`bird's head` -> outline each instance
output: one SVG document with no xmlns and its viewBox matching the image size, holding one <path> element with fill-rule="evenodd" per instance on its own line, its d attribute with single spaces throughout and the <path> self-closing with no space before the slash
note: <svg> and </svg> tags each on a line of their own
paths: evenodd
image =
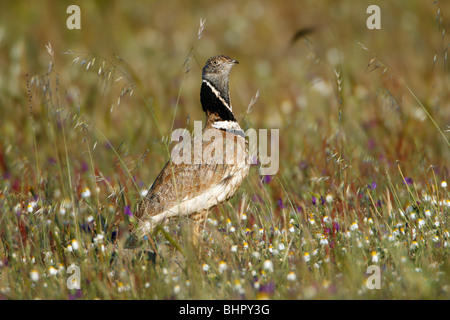
<svg viewBox="0 0 450 320">
<path fill-rule="evenodd" d="M 239 64 L 238 60 L 231 59 L 230 57 L 223 55 L 217 55 L 219 56 L 214 56 L 208 59 L 203 69 L 202 75 L 203 79 L 207 80 L 213 83 L 221 82 L 223 80 L 228 80 L 229 73 L 234 65 Z"/>
</svg>

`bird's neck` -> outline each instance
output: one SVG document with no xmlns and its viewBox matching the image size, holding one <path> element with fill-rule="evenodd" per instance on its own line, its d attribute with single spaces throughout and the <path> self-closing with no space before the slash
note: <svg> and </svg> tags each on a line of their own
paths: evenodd
<svg viewBox="0 0 450 320">
<path fill-rule="evenodd" d="M 214 84 L 207 79 L 203 79 L 201 89 L 200 97 L 203 110 L 206 114 L 207 122 L 222 121 L 231 121 L 235 122 L 236 120 L 232 111 L 228 86 L 228 82 L 226 81 L 217 85 Z"/>
</svg>

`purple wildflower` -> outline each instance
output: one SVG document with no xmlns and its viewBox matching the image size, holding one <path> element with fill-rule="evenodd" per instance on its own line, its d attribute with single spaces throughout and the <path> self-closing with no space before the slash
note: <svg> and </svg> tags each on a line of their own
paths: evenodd
<svg viewBox="0 0 450 320">
<path fill-rule="evenodd" d="M 83 295 L 82 290 L 80 289 L 76 289 L 76 290 L 74 294 L 70 293 L 69 294 L 69 300 L 76 300 L 82 297 Z"/>
<path fill-rule="evenodd" d="M 49 165 L 53 165 L 57 164 L 57 160 L 56 162 L 55 158 L 51 157 L 48 157 L 47 161 Z"/>
<path fill-rule="evenodd" d="M 259 292 L 261 292 L 271 295 L 269 294 L 273 294 L 275 292 L 276 286 L 274 282 L 272 281 L 271 281 L 267 283 L 260 286 L 262 287 L 259 288 Z"/>
<path fill-rule="evenodd" d="M 263 183 L 267 184 L 271 182 L 273 178 L 273 176 L 269 175 L 264 175 L 262 180 L 263 182 Z"/>
<path fill-rule="evenodd" d="M 303 161 L 301 161 L 298 166 L 300 170 L 305 170 L 309 167 L 308 166 L 307 162 Z"/>
<path fill-rule="evenodd" d="M 84 173 L 88 171 L 89 170 L 89 166 L 88 165 L 84 160 L 81 165 L 81 172 Z"/>
<path fill-rule="evenodd" d="M 280 209 L 284 209 L 285 208 L 285 204 L 284 206 L 282 199 L 280 198 L 277 203 L 277 204 Z"/>
<path fill-rule="evenodd" d="M 368 138 L 367 145 L 367 146 L 369 150 L 373 150 L 374 149 L 376 145 L 374 140 L 370 138 L 369 140 Z"/>
<path fill-rule="evenodd" d="M 125 214 L 126 215 L 130 217 L 134 216 L 133 215 L 133 214 L 130 209 L 130 206 L 125 206 L 124 212 Z"/>
<path fill-rule="evenodd" d="M 407 177 L 405 178 L 405 182 L 407 185 L 411 185 L 413 183 L 413 179 L 409 177 Z"/>
<path fill-rule="evenodd" d="M 340 227 L 338 223 L 336 221 L 334 224 L 334 228 L 337 233 L 340 229 Z"/>
<path fill-rule="evenodd" d="M 372 184 L 367 186 L 369 187 L 367 188 L 374 190 L 375 190 L 377 186 L 376 182 L 372 182 Z"/>
<path fill-rule="evenodd" d="M 312 196 L 312 203 L 315 207 L 316 203 L 317 200 L 315 196 Z"/>
<path fill-rule="evenodd" d="M 323 204 L 324 206 L 325 200 L 325 199 L 322 195 L 320 198 L 322 206 Z"/>
</svg>

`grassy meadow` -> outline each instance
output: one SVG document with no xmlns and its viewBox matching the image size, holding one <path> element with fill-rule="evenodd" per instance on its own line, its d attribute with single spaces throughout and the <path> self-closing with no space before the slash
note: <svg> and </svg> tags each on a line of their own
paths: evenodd
<svg viewBox="0 0 450 320">
<path fill-rule="evenodd" d="M 69 30 L 66 25 L 68 1 L 19 1 L 1 1 L 0 7 L 0 299 L 450 299 L 450 143 L 450 69 L 449 62 L 450 3 L 446 1 L 338 1 L 326 0 L 304 1 L 76 1 L 81 10 L 81 30 Z M 250 175 L 233 198 L 210 212 L 201 246 L 192 247 L 186 218 L 157 229 L 147 246 L 157 252 L 153 261 L 124 248 L 135 209 L 165 163 L 174 144 L 169 142 L 173 128 L 193 128 L 193 120 L 205 120 L 200 103 L 201 70 L 208 57 L 224 53 L 241 62 L 231 71 L 230 86 L 233 109 L 243 129 L 279 129 L 279 170 L 275 176 L 260 176 L 257 164 L 251 167 Z M 368 30 L 366 8 L 373 3 L 381 7 L 381 30 Z M 73 266 L 79 267 L 79 283 L 73 282 Z M 375 271 L 379 270 L 379 288 L 373 288 Z M 67 282 L 81 287 L 69 289 Z"/>
</svg>

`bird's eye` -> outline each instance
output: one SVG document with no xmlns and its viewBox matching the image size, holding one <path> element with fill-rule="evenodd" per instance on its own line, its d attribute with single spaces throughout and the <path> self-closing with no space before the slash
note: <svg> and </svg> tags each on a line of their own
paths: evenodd
<svg viewBox="0 0 450 320">
<path fill-rule="evenodd" d="M 219 61 L 217 60 L 213 60 L 212 63 L 215 67 L 216 66 L 219 64 Z"/>
</svg>

